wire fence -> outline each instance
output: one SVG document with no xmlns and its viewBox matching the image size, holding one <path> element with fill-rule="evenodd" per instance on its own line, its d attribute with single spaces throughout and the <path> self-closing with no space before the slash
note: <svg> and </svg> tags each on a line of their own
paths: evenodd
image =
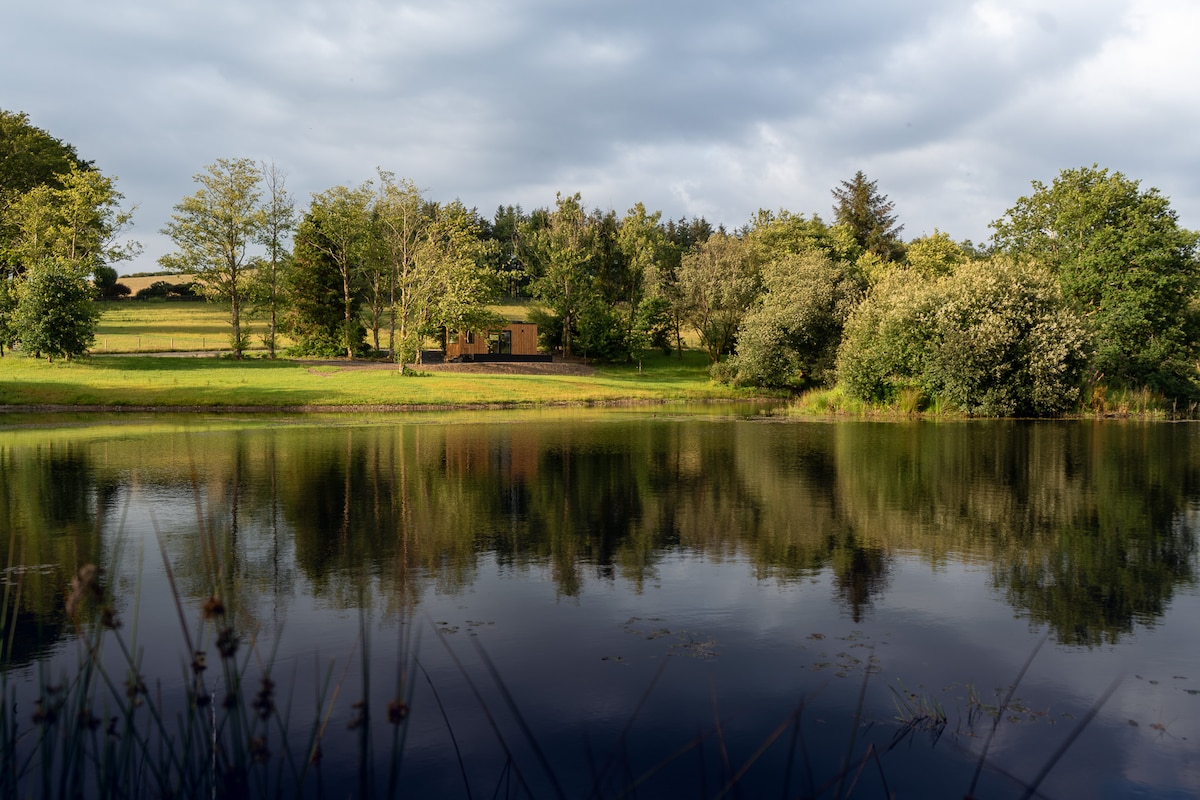
<svg viewBox="0 0 1200 800">
<path fill-rule="evenodd" d="M 226 351 L 230 348 L 228 336 L 212 335 L 153 335 L 117 334 L 115 335 L 98 335 L 90 351 L 92 354 L 144 352 L 193 352 Z"/>
</svg>

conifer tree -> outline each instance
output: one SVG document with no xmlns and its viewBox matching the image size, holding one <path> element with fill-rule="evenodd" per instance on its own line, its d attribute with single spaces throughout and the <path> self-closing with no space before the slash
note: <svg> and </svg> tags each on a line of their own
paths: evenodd
<svg viewBox="0 0 1200 800">
<path fill-rule="evenodd" d="M 899 260 L 903 255 L 903 244 L 899 236 L 905 226 L 896 224 L 897 216 L 893 213 L 894 203 L 877 191 L 877 181 L 869 181 L 860 169 L 851 181 L 840 181 L 840 187 L 831 191 L 836 201 L 833 207 L 835 222 L 849 227 L 861 247 L 887 261 Z"/>
</svg>

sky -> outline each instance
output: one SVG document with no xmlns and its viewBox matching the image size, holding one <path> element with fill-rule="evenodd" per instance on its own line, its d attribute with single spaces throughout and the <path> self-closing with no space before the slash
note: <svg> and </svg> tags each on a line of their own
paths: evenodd
<svg viewBox="0 0 1200 800">
<path fill-rule="evenodd" d="M 938 230 L 979 243 L 990 237 L 989 223 L 1062 170 L 1097 164 L 1162 191 L 1186 228 L 1200 229 L 1200 46 L 1200 4 L 1190 0 L 788 0 L 608 0 L 602 3 L 571 0 L 42 0 L 12 1 L 0 13 L 0 108 L 28 113 L 32 124 L 67 142 L 119 184 L 145 252 L 120 272 L 149 271 L 174 245 L 160 232 L 178 201 L 197 190 L 193 177 L 219 158 L 250 158 L 280 166 L 301 211 L 316 192 L 370 181 L 379 167 L 411 180 L 435 201 L 461 200 L 490 219 L 498 206 L 552 207 L 557 193 L 581 193 L 586 206 L 623 213 L 639 202 L 671 219 L 698 216 L 736 230 L 762 208 L 832 218 L 832 190 L 860 170 L 892 201 L 906 241 Z"/>
</svg>

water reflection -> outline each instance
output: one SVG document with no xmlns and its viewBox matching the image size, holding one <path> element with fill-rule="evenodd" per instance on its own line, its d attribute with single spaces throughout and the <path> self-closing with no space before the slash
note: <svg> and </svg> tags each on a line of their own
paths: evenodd
<svg viewBox="0 0 1200 800">
<path fill-rule="evenodd" d="M 1195 583 L 1195 511 L 1200 485 L 1192 427 L 1161 424 L 986 422 L 942 425 L 720 421 L 626 415 L 600 421 L 560 417 L 448 424 L 288 425 L 215 430 L 185 426 L 142 434 L 125 427 L 88 438 L 60 429 L 13 429 L 0 436 L 0 523 L 10 535 L 6 580 L 22 575 L 21 620 L 39 619 L 43 634 L 61 624 L 62 593 L 77 565 L 104 559 L 104 542 L 147 509 L 172 547 L 180 582 L 189 596 L 203 597 L 218 579 L 239 589 L 249 610 L 263 594 L 277 607 L 302 573 L 314 596 L 339 608 L 377 601 L 394 610 L 413 605 L 427 586 L 451 593 L 471 586 L 486 555 L 510 570 L 546 565 L 561 597 L 577 597 L 587 577 L 628 580 L 640 592 L 666 554 L 684 551 L 715 560 L 745 558 L 759 577 L 787 583 L 829 571 L 838 600 L 858 622 L 886 592 L 896 558 L 919 557 L 934 566 L 954 561 L 985 564 L 1009 604 L 1067 644 L 1109 643 L 1161 617 L 1178 587 Z M 198 527 L 215 535 L 188 535 Z"/>
</svg>

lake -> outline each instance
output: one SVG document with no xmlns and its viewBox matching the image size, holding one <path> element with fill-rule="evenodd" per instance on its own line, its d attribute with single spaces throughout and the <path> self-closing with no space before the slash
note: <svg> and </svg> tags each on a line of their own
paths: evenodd
<svg viewBox="0 0 1200 800">
<path fill-rule="evenodd" d="M 1067 421 L 878 422 L 793 420 L 752 405 L 728 405 L 385 415 L 0 415 L 0 546 L 4 549 L 3 629 L 5 792 L 36 795 L 75 781 L 97 795 L 101 759 L 71 755 L 90 741 L 125 770 L 104 779 L 158 796 L 165 785 L 265 796 L 277 789 L 314 796 L 499 797 L 823 796 L 978 797 L 1191 797 L 1200 792 L 1200 602 L 1197 586 L 1197 530 L 1200 525 L 1200 428 L 1194 423 Z M 81 723 L 53 751 L 64 767 L 33 744 L 72 712 Z M 233 740 L 242 757 L 188 738 L 188 724 Z M 56 699 L 83 685 L 91 722 Z M 98 565 L 96 586 L 71 589 L 79 567 Z M 175 779 L 172 750 L 200 753 Z"/>
</svg>

